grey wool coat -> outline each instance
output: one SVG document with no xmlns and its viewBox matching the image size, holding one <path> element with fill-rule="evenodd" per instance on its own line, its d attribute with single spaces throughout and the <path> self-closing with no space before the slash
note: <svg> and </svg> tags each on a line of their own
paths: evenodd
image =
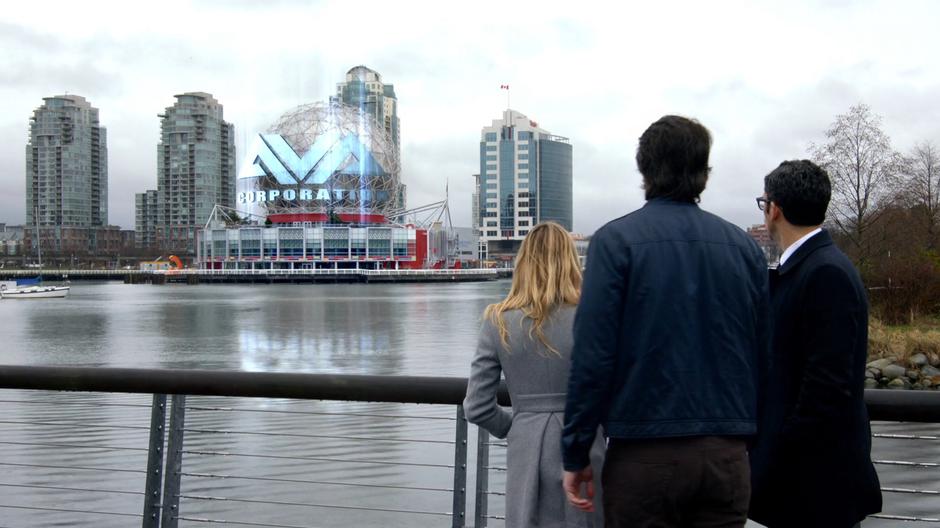
<svg viewBox="0 0 940 528">
<path fill-rule="evenodd" d="M 496 325 L 486 318 L 482 323 L 476 354 L 473 360 L 464 407 L 467 420 L 483 428 L 495 437 L 508 439 L 506 497 L 506 528 L 531 527 L 592 527 L 601 528 L 603 524 L 601 511 L 600 478 L 605 444 L 602 435 L 598 433 L 591 455 L 595 478 L 595 514 L 584 513 L 569 504 L 562 487 L 561 435 L 573 337 L 574 306 L 565 306 L 555 310 L 542 326 L 545 337 L 560 355 L 553 353 L 533 334 L 530 338 L 531 321 L 518 310 L 503 313 L 508 331 L 508 348 L 502 345 Z M 512 413 L 500 407 L 496 401 L 501 372 L 505 376 L 513 407 Z"/>
</svg>

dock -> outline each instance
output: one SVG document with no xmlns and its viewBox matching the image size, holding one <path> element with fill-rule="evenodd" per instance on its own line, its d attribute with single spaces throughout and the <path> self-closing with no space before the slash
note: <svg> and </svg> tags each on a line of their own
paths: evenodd
<svg viewBox="0 0 940 528">
<path fill-rule="evenodd" d="M 198 269 L 160 270 L 85 270 L 40 269 L 36 270 L 0 270 L 0 281 L 40 276 L 47 281 L 71 281 L 84 280 L 107 281 L 122 281 L 128 284 L 155 284 L 178 283 L 192 284 L 213 283 L 356 283 L 479 282 L 511 277 L 511 270 L 499 269 L 432 269 L 388 270 L 350 269 L 236 269 L 222 270 Z"/>
</svg>

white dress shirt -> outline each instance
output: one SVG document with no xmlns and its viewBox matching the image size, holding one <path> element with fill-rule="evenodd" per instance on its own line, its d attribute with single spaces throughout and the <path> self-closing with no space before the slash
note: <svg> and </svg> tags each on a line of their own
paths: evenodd
<svg viewBox="0 0 940 528">
<path fill-rule="evenodd" d="M 789 258 L 794 253 L 809 239 L 822 231 L 821 227 L 816 229 L 805 235 L 786 248 L 779 259 L 779 266 L 783 266 L 784 264 Z"/>
</svg>

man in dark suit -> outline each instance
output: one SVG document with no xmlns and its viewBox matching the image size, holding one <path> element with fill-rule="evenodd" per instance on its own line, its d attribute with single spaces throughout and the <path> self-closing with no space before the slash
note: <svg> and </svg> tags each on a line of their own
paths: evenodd
<svg viewBox="0 0 940 528">
<path fill-rule="evenodd" d="M 865 288 L 849 259 L 835 246 L 829 234 L 821 228 L 832 192 L 827 172 L 808 160 L 784 162 L 764 178 L 765 194 L 757 200 L 772 238 L 783 251 L 778 269 L 771 271 L 770 287 L 773 327 L 771 353 L 771 372 L 759 422 L 759 436 L 750 453 L 752 472 L 752 496 L 749 517 L 771 528 L 849 528 L 882 508 L 879 481 L 870 457 L 871 433 L 864 397 L 864 373 L 867 354 L 868 306 Z"/>
</svg>

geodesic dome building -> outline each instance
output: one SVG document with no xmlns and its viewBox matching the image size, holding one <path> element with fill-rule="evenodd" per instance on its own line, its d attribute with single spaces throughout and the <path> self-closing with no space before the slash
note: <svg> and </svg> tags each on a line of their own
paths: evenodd
<svg viewBox="0 0 940 528">
<path fill-rule="evenodd" d="M 355 215 L 386 218 L 403 208 L 398 152 L 389 134 L 375 122 L 373 117 L 359 108 L 334 101 L 301 105 L 285 113 L 265 132 L 257 135 L 249 145 L 249 151 L 239 175 L 237 204 L 239 209 L 261 216 L 312 213 L 318 218 Z"/>
</svg>

